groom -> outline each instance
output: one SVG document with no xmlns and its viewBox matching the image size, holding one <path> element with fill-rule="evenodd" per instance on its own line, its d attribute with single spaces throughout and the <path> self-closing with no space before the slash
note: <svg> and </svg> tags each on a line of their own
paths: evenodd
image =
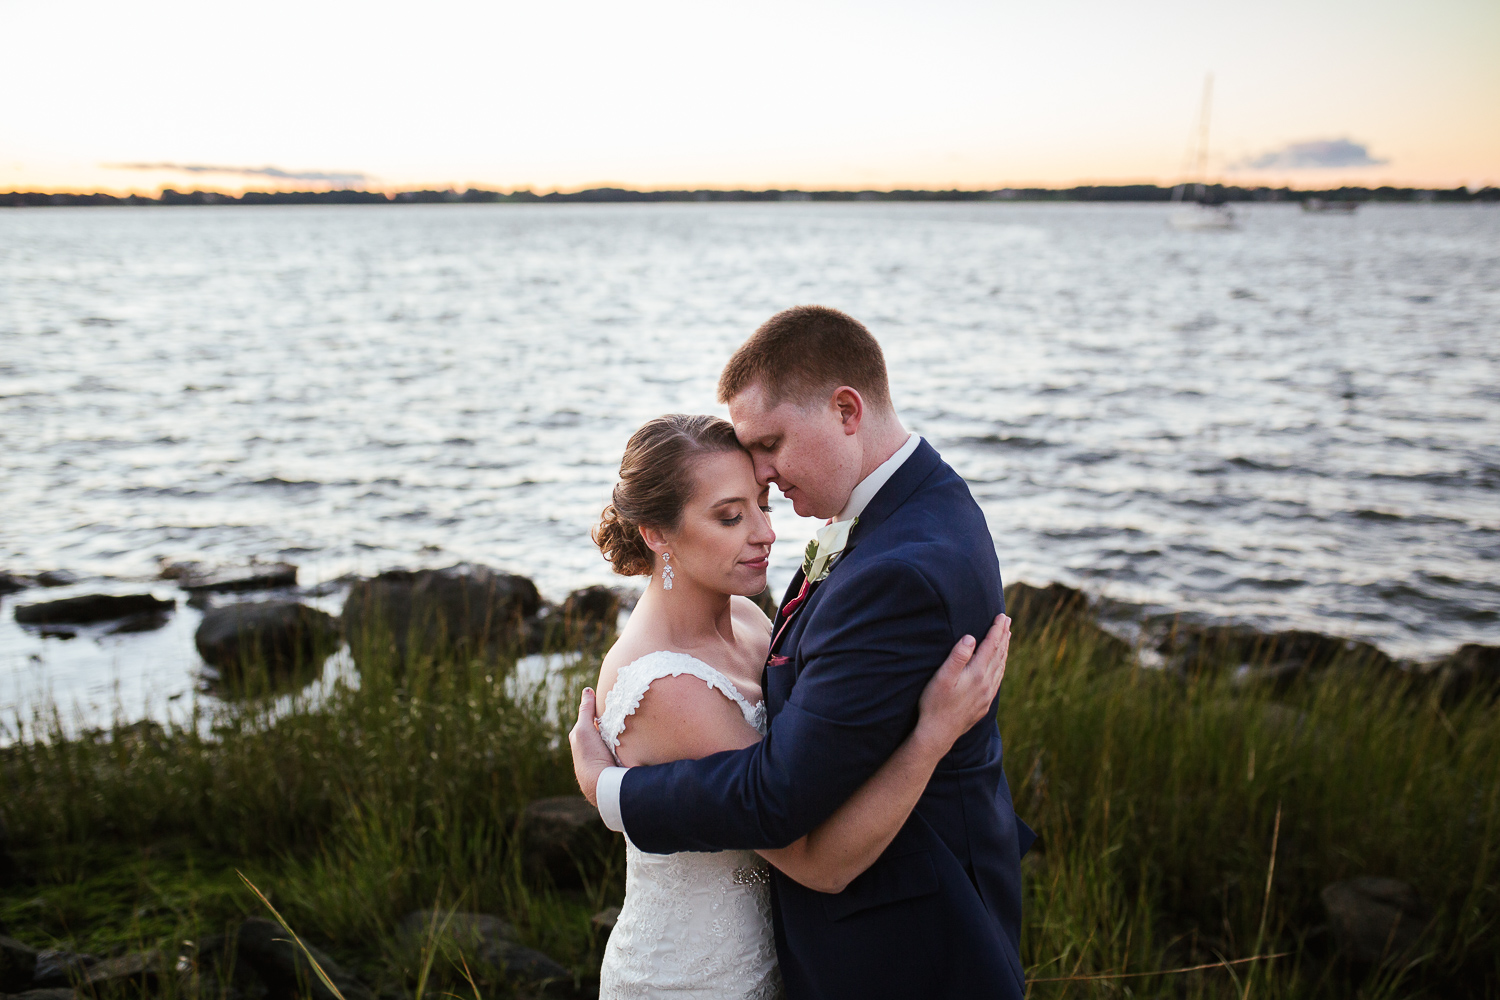
<svg viewBox="0 0 1500 1000">
<path fill-rule="evenodd" d="M 588 696 L 571 739 L 579 784 L 609 825 L 648 853 L 782 847 L 810 832 L 877 770 L 916 724 L 919 694 L 960 636 L 983 636 L 1003 607 L 1001 578 L 988 526 L 963 481 L 923 439 L 904 430 L 892 406 L 882 350 L 862 324 L 834 309 L 802 305 L 774 315 L 735 353 L 721 375 L 718 392 L 763 484 L 775 483 L 799 515 L 857 521 L 830 574 L 810 583 L 798 572 L 777 615 L 762 684 L 771 726 L 765 740 L 749 748 L 659 766 L 619 768 L 590 723 L 596 711 Z M 992 715 L 953 745 L 899 834 L 875 864 L 837 894 L 822 894 L 774 873 L 773 912 L 780 968 L 791 1000 L 832 998 L 995 997 L 1017 1000 L 1026 992 L 1018 953 L 1021 916 L 1020 858 L 1035 836 L 1015 816 L 1002 764 L 1001 740 Z"/>
</svg>

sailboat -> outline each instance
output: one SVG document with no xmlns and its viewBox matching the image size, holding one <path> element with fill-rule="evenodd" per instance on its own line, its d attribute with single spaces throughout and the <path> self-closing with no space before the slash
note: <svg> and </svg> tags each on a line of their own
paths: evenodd
<svg viewBox="0 0 1500 1000">
<path fill-rule="evenodd" d="M 1205 82 L 1197 132 L 1195 182 L 1178 184 L 1174 189 L 1171 198 L 1174 208 L 1170 216 L 1170 224 L 1178 230 L 1228 230 L 1236 228 L 1236 218 L 1226 202 L 1209 200 L 1205 183 L 1207 171 L 1208 144 L 1212 102 L 1213 76 L 1208 73 Z M 1185 199 L 1189 185 L 1194 188 L 1195 197 L 1189 201 Z"/>
</svg>

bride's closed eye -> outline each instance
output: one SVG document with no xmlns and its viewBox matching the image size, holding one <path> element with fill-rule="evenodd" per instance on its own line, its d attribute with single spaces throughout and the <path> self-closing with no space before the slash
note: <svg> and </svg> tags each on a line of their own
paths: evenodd
<svg viewBox="0 0 1500 1000">
<path fill-rule="evenodd" d="M 768 514 L 772 513 L 773 509 L 769 504 L 761 505 L 760 508 L 762 511 Z"/>
<path fill-rule="evenodd" d="M 738 525 L 743 519 L 743 514 L 740 515 L 736 515 L 732 518 L 728 518 L 720 519 L 722 524 L 729 528 Z"/>
</svg>

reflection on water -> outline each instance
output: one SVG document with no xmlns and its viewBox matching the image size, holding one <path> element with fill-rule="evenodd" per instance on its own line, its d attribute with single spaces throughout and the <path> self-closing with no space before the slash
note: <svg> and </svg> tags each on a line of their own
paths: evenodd
<svg viewBox="0 0 1500 1000">
<path fill-rule="evenodd" d="M 1239 233 L 1175 233 L 1160 206 L 965 204 L 344 207 L 22 210 L 0 213 L 0 568 L 145 578 L 161 556 L 228 562 L 280 557 L 303 565 L 303 583 L 387 568 L 479 561 L 531 575 L 551 598 L 611 576 L 587 539 L 631 430 L 662 411 L 713 411 L 717 368 L 757 323 L 786 304 L 822 301 L 863 318 L 887 348 L 898 407 L 966 477 L 987 515 L 1007 578 L 1076 583 L 1126 601 L 1367 637 L 1395 654 L 1426 655 L 1500 635 L 1500 388 L 1500 214 L 1488 207 L 1368 206 L 1353 218 L 1327 219 L 1280 206 L 1252 206 Z M 193 611 L 184 608 L 157 634 L 55 640 L 20 634 L 7 599 L 0 631 L 0 704 L 42 684 L 66 699 L 140 685 L 166 698 L 191 682 Z M 779 504 L 772 580 L 784 584 L 812 527 Z"/>
</svg>

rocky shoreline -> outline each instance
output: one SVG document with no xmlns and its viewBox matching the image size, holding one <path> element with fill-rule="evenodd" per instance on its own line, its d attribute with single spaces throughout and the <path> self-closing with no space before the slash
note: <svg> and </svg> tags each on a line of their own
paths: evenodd
<svg viewBox="0 0 1500 1000">
<path fill-rule="evenodd" d="M 558 603 L 546 601 L 530 578 L 464 562 L 444 569 L 386 571 L 370 578 L 349 577 L 312 587 L 297 586 L 298 567 L 282 562 L 211 568 L 195 562 L 163 562 L 158 579 L 176 583 L 186 604 L 204 612 L 194 639 L 200 658 L 222 678 L 235 678 L 252 662 L 278 681 L 304 680 L 345 642 L 356 661 L 383 655 L 399 671 L 417 650 L 474 656 L 522 655 L 595 645 L 612 635 L 621 611 L 631 608 L 638 593 L 630 588 L 594 586 L 575 591 Z M 1475 692 L 1500 693 L 1500 646 L 1467 643 L 1446 656 L 1424 661 L 1395 658 L 1365 641 L 1303 630 L 1264 631 L 1240 624 L 1172 614 L 1144 615 L 1138 608 L 1097 600 L 1058 582 L 1041 587 L 1015 582 L 1006 588 L 1007 605 L 1019 631 L 1062 628 L 1085 633 L 1103 663 L 1128 663 L 1185 675 L 1228 670 L 1239 684 L 1268 683 L 1279 691 L 1340 664 L 1401 673 L 1417 691 L 1439 690 L 1445 702 Z M 12 614 L 16 622 L 35 635 L 70 638 L 86 627 L 108 634 L 149 631 L 167 623 L 177 603 L 147 594 L 96 593 L 55 600 L 15 601 Z M 79 582 L 74 575 L 57 570 L 29 576 L 0 571 L 0 597 Z M 346 588 L 348 593 L 337 617 L 305 602 Z M 776 597 L 768 590 L 756 598 L 768 614 L 774 614 Z"/>
</svg>

